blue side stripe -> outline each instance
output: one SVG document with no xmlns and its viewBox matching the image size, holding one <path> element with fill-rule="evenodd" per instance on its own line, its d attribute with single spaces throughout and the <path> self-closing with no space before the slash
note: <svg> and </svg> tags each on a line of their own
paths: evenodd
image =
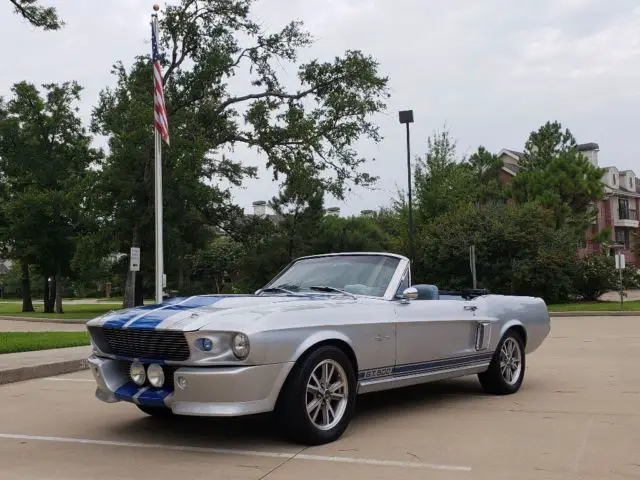
<svg viewBox="0 0 640 480">
<path fill-rule="evenodd" d="M 384 371 L 384 373 L 377 375 L 373 375 L 367 379 L 385 378 L 391 376 L 404 376 L 419 373 L 425 373 L 432 371 L 444 370 L 449 368 L 456 367 L 470 366 L 476 363 L 480 363 L 484 361 L 490 361 L 493 356 L 493 352 L 486 352 L 488 353 L 475 354 L 459 357 L 450 358 L 417 363 L 388 366 L 364 370 L 358 373 L 358 379 L 364 379 L 368 372 Z"/>
</svg>

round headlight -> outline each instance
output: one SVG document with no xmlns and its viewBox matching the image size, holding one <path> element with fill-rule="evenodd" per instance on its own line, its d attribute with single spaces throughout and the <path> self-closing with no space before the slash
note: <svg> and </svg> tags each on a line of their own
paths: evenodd
<svg viewBox="0 0 640 480">
<path fill-rule="evenodd" d="M 165 376 L 163 370 L 161 366 L 157 364 L 151 364 L 147 370 L 147 375 L 150 384 L 154 387 L 158 388 L 163 385 L 165 380 Z"/>
<path fill-rule="evenodd" d="M 130 365 L 129 374 L 132 381 L 138 385 L 143 385 L 146 379 L 145 369 L 143 365 L 137 362 L 135 362 Z"/>
<path fill-rule="evenodd" d="M 248 356 L 250 348 L 249 343 L 249 338 L 245 334 L 241 333 L 237 333 L 233 338 L 232 349 L 235 356 L 240 359 L 244 359 Z"/>
</svg>

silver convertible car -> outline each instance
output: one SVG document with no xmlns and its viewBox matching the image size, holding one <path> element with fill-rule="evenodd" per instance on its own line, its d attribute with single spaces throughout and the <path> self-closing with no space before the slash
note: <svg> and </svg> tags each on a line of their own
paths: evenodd
<svg viewBox="0 0 640 480">
<path fill-rule="evenodd" d="M 96 397 L 105 402 L 130 402 L 147 414 L 160 417 L 179 415 L 204 416 L 235 416 L 272 412 L 289 438 L 312 446 L 333 441 L 343 434 L 354 414 L 356 395 L 455 377 L 477 374 L 482 388 L 497 395 L 517 393 L 525 375 L 525 355 L 536 350 L 551 331 L 547 306 L 541 298 L 462 292 L 440 292 L 435 285 L 412 285 L 409 259 L 390 253 L 340 253 L 299 258 L 287 266 L 265 287 L 250 295 L 204 295 L 171 299 L 159 305 L 150 305 L 108 313 L 87 323 L 93 350 L 88 362 L 97 384 Z"/>
</svg>

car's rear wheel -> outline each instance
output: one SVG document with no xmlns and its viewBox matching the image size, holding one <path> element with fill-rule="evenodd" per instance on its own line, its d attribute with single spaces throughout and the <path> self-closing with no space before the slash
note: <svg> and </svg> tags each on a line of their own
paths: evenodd
<svg viewBox="0 0 640 480">
<path fill-rule="evenodd" d="M 515 393 L 520 389 L 524 378 L 525 370 L 525 355 L 524 342 L 516 330 L 508 330 L 499 343 L 487 371 L 483 372 L 478 375 L 481 385 L 485 391 L 492 394 L 503 395 Z"/>
<path fill-rule="evenodd" d="M 327 345 L 314 350 L 295 366 L 283 388 L 275 413 L 278 423 L 284 427 L 284 433 L 294 441 L 310 445 L 317 445 L 335 441 L 344 433 L 353 415 L 356 395 L 356 379 L 354 369 L 347 355 L 338 347 Z"/>
</svg>

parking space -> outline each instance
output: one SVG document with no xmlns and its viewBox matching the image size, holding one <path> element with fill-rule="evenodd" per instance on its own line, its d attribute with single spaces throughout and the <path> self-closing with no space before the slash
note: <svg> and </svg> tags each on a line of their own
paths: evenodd
<svg viewBox="0 0 640 480">
<path fill-rule="evenodd" d="M 93 398 L 94 385 L 88 372 L 0 386 L 0 478 L 41 479 L 76 479 L 189 478 L 344 480 L 365 479 L 595 479 L 640 477 L 640 318 L 636 317 L 553 318 L 552 334 L 540 350 L 528 357 L 524 387 L 516 396 L 494 397 L 482 393 L 475 377 L 359 397 L 357 417 L 341 440 L 328 445 L 306 449 L 280 440 L 269 416 L 224 420 L 183 417 L 164 423 L 147 417 L 130 404 L 104 404 Z"/>
</svg>

